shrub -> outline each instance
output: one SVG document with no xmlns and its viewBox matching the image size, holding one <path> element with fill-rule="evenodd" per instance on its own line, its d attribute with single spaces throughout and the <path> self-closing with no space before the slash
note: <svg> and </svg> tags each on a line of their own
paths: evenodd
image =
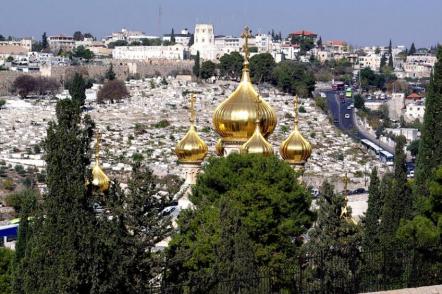
<svg viewBox="0 0 442 294">
<path fill-rule="evenodd" d="M 113 103 L 122 99 L 125 98 L 129 97 L 129 93 L 126 87 L 124 82 L 120 80 L 108 80 L 98 92 L 97 95 L 97 102 L 99 103 L 103 103 L 107 100 L 111 101 L 111 103 Z"/>
<path fill-rule="evenodd" d="M 15 189 L 15 185 L 12 179 L 8 178 L 3 181 L 3 185 L 4 189 L 11 191 L 13 191 Z"/>
</svg>

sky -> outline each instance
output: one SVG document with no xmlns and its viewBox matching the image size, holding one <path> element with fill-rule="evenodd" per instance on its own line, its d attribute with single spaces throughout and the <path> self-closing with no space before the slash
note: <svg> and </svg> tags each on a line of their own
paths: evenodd
<svg viewBox="0 0 442 294">
<path fill-rule="evenodd" d="M 193 31 L 195 23 L 213 23 L 216 34 L 231 35 L 239 35 L 245 25 L 249 26 L 254 33 L 266 33 L 273 29 L 277 32 L 281 31 L 283 35 L 302 29 L 317 32 L 323 40 L 336 39 L 344 40 L 354 46 L 381 45 L 387 46 L 391 38 L 394 45 L 404 45 L 408 47 L 413 42 L 419 47 L 428 47 L 442 41 L 442 0 L 267 0 L 101 0 L 0 0 L 0 34 L 40 39 L 44 31 L 49 35 L 62 33 L 70 36 L 75 31 L 89 32 L 100 38 L 123 28 L 142 31 L 148 34 L 157 35 L 161 33 L 170 33 L 172 27 L 178 32 L 185 27 Z"/>
</svg>

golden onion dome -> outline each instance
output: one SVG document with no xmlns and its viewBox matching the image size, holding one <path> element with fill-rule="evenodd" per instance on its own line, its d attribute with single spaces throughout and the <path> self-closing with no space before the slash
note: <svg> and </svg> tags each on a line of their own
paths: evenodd
<svg viewBox="0 0 442 294">
<path fill-rule="evenodd" d="M 281 144 L 280 149 L 280 154 L 283 159 L 289 163 L 295 165 L 304 165 L 305 163 L 311 155 L 312 151 L 312 147 L 310 143 L 303 137 L 299 130 L 298 125 L 298 98 L 296 95 L 294 104 L 295 106 L 295 124 L 293 132 L 289 135 L 287 139 Z"/>
<path fill-rule="evenodd" d="M 252 84 L 249 71 L 248 50 L 248 40 L 251 36 L 247 27 L 245 33 L 241 36 L 245 39 L 244 50 L 245 54 L 241 80 L 238 86 L 232 94 L 216 108 L 213 117 L 213 124 L 216 131 L 223 139 L 224 142 L 246 142 L 254 133 L 256 121 L 260 120 L 260 127 L 262 135 L 266 138 L 274 131 L 277 121 L 276 114 L 269 104 L 259 97 Z M 258 101 L 262 101 L 257 111 L 256 104 Z"/>
<path fill-rule="evenodd" d="M 240 151 L 241 154 L 260 154 L 264 156 L 268 156 L 273 155 L 273 149 L 272 145 L 268 142 L 267 141 L 261 133 L 260 129 L 260 125 L 257 121 L 256 124 L 255 130 L 253 134 L 248 141 L 241 146 Z"/>
<path fill-rule="evenodd" d="M 217 143 L 215 145 L 215 150 L 217 155 L 219 156 L 223 156 L 224 154 L 224 147 L 222 143 L 222 139 L 218 139 Z"/>
<path fill-rule="evenodd" d="M 93 185 L 98 187 L 102 192 L 104 192 L 108 190 L 110 185 L 110 180 L 107 176 L 102 170 L 99 165 L 97 160 L 95 165 L 92 171 L 92 175 L 93 179 L 92 183 Z"/>
<path fill-rule="evenodd" d="M 184 137 L 177 143 L 175 150 L 177 156 L 180 163 L 201 163 L 204 159 L 208 152 L 208 148 L 205 142 L 201 139 L 197 133 L 194 125 L 195 117 L 195 111 L 194 107 L 195 101 L 195 95 L 191 95 L 191 125 L 188 131 Z"/>
<path fill-rule="evenodd" d="M 100 167 L 99 162 L 99 155 L 100 145 L 101 135 L 98 131 L 97 134 L 96 149 L 95 160 L 95 164 L 92 170 L 92 179 L 93 179 L 92 183 L 93 185 L 98 187 L 102 192 L 104 192 L 108 190 L 110 186 L 110 180 Z"/>
</svg>

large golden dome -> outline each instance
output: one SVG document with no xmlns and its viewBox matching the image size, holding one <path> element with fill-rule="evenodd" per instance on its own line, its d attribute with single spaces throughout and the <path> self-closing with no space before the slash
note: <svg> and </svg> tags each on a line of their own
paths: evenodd
<svg viewBox="0 0 442 294">
<path fill-rule="evenodd" d="M 194 109 L 195 97 L 193 94 L 191 97 L 191 125 L 188 131 L 184 137 L 177 143 L 175 150 L 177 156 L 180 163 L 201 163 L 204 159 L 208 152 L 208 148 L 205 142 L 200 138 L 195 129 L 194 123 L 195 119 L 195 111 Z"/>
<path fill-rule="evenodd" d="M 255 130 L 253 134 L 248 141 L 241 146 L 240 151 L 243 154 L 260 154 L 264 156 L 268 156 L 273 155 L 273 148 L 271 144 L 267 142 L 267 141 L 262 135 L 260 130 L 260 126 L 259 122 L 256 122 L 256 125 Z"/>
<path fill-rule="evenodd" d="M 282 158 L 289 163 L 295 165 L 304 165 L 305 163 L 311 155 L 312 151 L 312 147 L 310 143 L 303 137 L 299 130 L 298 125 L 298 98 L 296 95 L 294 104 L 295 110 L 295 124 L 293 132 L 289 136 L 280 146 L 280 153 Z"/>
<path fill-rule="evenodd" d="M 277 121 L 276 115 L 274 111 L 258 94 L 252 85 L 249 71 L 248 50 L 248 40 L 250 33 L 247 28 L 243 36 L 245 40 L 244 50 L 245 54 L 241 80 L 238 86 L 230 96 L 216 108 L 213 117 L 213 124 L 216 131 L 222 138 L 223 142 L 240 143 L 246 142 L 253 134 L 255 129 L 256 121 L 260 120 L 260 127 L 262 135 L 266 138 L 274 131 Z M 257 111 L 256 104 L 259 100 L 261 102 Z"/>
</svg>

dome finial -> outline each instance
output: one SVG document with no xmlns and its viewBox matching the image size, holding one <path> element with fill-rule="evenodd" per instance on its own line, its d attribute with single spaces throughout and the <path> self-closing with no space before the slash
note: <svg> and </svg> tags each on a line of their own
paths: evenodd
<svg viewBox="0 0 442 294">
<path fill-rule="evenodd" d="M 99 165 L 99 157 L 101 138 L 101 134 L 98 130 L 97 133 L 96 137 L 95 154 L 95 165 L 93 169 L 92 170 L 93 181 L 93 185 L 98 186 L 101 191 L 104 192 L 108 190 L 110 185 L 110 180 L 107 176 L 102 170 Z"/>
<path fill-rule="evenodd" d="M 249 54 L 250 54 L 249 50 L 248 41 L 252 36 L 250 32 L 250 30 L 248 26 L 246 26 L 241 36 L 244 40 L 243 50 L 244 52 L 244 65 L 247 64 L 248 64 L 249 58 Z"/>
</svg>

